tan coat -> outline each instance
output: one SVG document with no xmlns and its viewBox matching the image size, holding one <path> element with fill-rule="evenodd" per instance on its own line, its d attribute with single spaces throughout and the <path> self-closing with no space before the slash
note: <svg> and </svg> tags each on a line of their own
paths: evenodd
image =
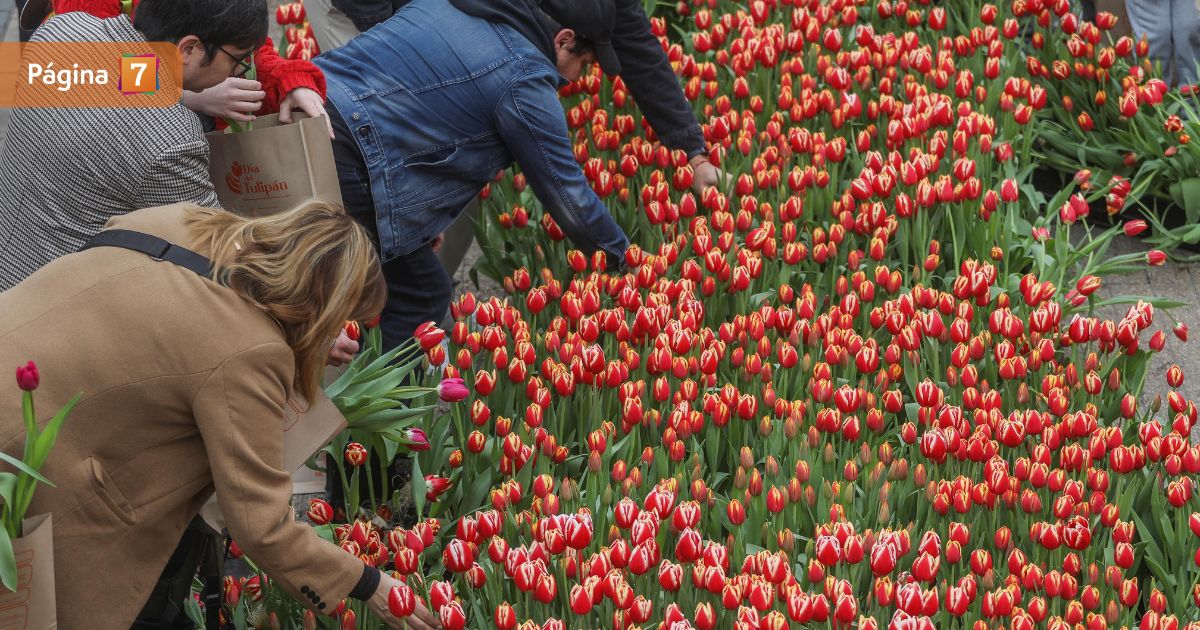
<svg viewBox="0 0 1200 630">
<path fill-rule="evenodd" d="M 144 604 L 184 529 L 214 489 L 233 538 L 273 579 L 299 601 L 330 613 L 355 585 L 363 573 L 362 561 L 321 540 L 311 527 L 296 523 L 290 506 L 292 478 L 282 465 L 282 417 L 293 388 L 294 358 L 276 322 L 231 291 L 184 269 L 131 251 L 104 247 L 69 255 L 50 264 L 0 296 L 0 376 L 0 447 L 17 456 L 25 438 L 13 370 L 31 359 L 39 366 L 42 384 L 34 396 L 41 424 L 79 391 L 83 399 L 67 421 L 43 472 L 57 487 L 39 487 L 28 515 L 53 513 L 59 628 L 127 630 Z M 190 243 L 182 220 L 185 204 L 140 210 L 111 220 L 108 227 L 146 231 L 183 245 Z"/>
</svg>

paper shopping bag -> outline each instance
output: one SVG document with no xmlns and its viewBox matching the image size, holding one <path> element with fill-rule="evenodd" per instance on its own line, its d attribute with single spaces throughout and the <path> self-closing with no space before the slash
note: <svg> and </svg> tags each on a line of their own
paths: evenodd
<svg viewBox="0 0 1200 630">
<path fill-rule="evenodd" d="M 16 560 L 18 579 L 16 592 L 0 587 L 0 630 L 55 630 L 57 626 L 53 548 L 52 519 L 50 513 L 24 519 L 23 524 L 23 537 L 13 540 L 13 549 Z"/>
<path fill-rule="evenodd" d="M 294 112 L 292 124 L 280 124 L 277 114 L 255 118 L 252 130 L 234 133 L 229 130 L 207 134 L 210 147 L 210 174 L 222 207 L 236 213 L 251 216 L 262 216 L 293 208 L 300 204 L 314 199 L 342 203 L 331 143 L 324 118 L 311 118 L 301 112 Z"/>
</svg>

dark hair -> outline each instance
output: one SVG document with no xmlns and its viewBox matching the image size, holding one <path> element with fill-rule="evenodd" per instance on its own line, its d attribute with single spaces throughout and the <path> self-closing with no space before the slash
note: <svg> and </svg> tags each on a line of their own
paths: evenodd
<svg viewBox="0 0 1200 630">
<path fill-rule="evenodd" d="M 563 30 L 568 29 L 572 30 L 575 34 L 575 38 L 573 44 L 569 50 L 570 54 L 581 55 L 595 50 L 595 43 L 591 40 L 585 37 L 575 29 L 565 26 L 543 11 L 540 16 L 543 25 L 547 32 L 550 39 L 554 39 L 557 34 Z"/>
<path fill-rule="evenodd" d="M 595 44 L 593 42 L 576 31 L 574 41 L 572 46 L 569 50 L 569 52 L 575 55 L 581 55 L 586 53 L 595 51 Z"/>
<path fill-rule="evenodd" d="M 268 10 L 266 0 L 141 0 L 137 5 L 133 19 L 134 27 L 151 42 L 159 41 L 176 42 L 188 35 L 193 35 L 203 42 L 210 58 L 215 54 L 218 47 L 228 45 L 241 49 L 255 49 L 266 40 L 268 33 Z"/>
</svg>

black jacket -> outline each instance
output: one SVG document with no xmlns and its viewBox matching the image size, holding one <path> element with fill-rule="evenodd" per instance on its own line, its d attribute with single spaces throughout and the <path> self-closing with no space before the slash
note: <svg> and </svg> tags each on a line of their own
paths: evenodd
<svg viewBox="0 0 1200 630">
<path fill-rule="evenodd" d="M 617 18 L 612 42 L 622 67 L 622 78 L 634 99 L 663 144 L 673 149 L 684 150 L 690 158 L 706 150 L 702 131 L 662 48 L 653 34 L 640 0 L 616 0 Z M 539 0 L 451 0 L 455 6 L 467 13 L 508 24 L 524 34 L 554 61 L 552 36 L 545 33 L 546 24 L 537 8 Z M 412 0 L 332 0 L 334 6 L 341 10 L 363 31 L 389 18 L 398 8 Z M 514 12 L 532 13 L 538 16 L 537 22 L 515 16 Z"/>
<path fill-rule="evenodd" d="M 343 12 L 354 24 L 360 32 L 364 32 L 379 23 L 389 19 L 402 5 L 406 4 L 411 0 L 331 0 L 332 6 Z"/>
<path fill-rule="evenodd" d="M 691 157 L 706 151 L 702 130 L 683 91 L 657 38 L 651 31 L 649 21 L 643 10 L 641 0 L 615 0 L 617 8 L 617 20 L 612 43 L 622 67 L 621 77 L 645 117 L 650 123 L 662 143 L 670 148 L 683 150 Z"/>
</svg>

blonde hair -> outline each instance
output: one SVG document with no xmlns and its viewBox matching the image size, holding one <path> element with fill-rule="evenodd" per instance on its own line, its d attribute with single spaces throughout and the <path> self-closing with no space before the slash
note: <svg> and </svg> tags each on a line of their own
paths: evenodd
<svg viewBox="0 0 1200 630">
<path fill-rule="evenodd" d="M 187 212 L 186 220 L 193 237 L 193 245 L 213 262 L 213 279 L 255 304 L 280 324 L 297 361 L 295 386 L 310 400 L 320 386 L 331 339 L 338 335 L 345 322 L 372 320 L 382 309 L 386 299 L 386 287 L 376 250 L 368 233 L 339 206 L 323 202 L 311 202 L 282 213 L 260 217 L 243 217 L 220 209 L 196 207 Z"/>
</svg>

